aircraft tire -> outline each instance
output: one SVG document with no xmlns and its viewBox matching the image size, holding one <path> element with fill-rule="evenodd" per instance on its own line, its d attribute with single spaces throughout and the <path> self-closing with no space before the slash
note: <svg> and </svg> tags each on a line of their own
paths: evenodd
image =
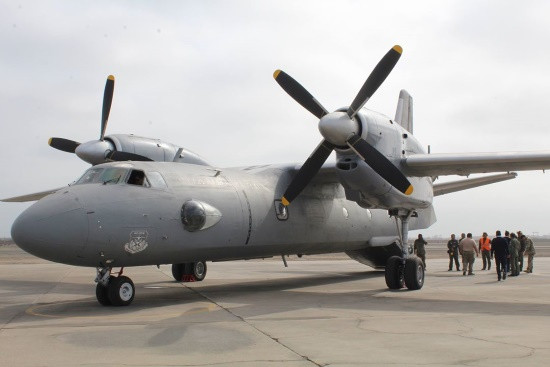
<svg viewBox="0 0 550 367">
<path fill-rule="evenodd" d="M 172 274 L 174 278 L 177 282 L 181 282 L 185 273 L 185 264 L 172 264 Z"/>
<path fill-rule="evenodd" d="M 400 289 L 404 287 L 404 280 L 401 262 L 402 262 L 402 258 L 398 256 L 391 256 L 387 261 L 385 269 L 385 278 L 388 288 L 393 289 Z"/>
<path fill-rule="evenodd" d="M 109 282 L 108 289 L 108 297 L 112 305 L 117 306 L 127 306 L 133 301 L 135 293 L 135 287 L 131 279 L 125 276 L 120 276 L 118 277 L 111 277 Z"/>
<path fill-rule="evenodd" d="M 204 280 L 205 277 L 207 272 L 207 267 L 206 262 L 202 261 L 192 263 L 192 274 L 195 278 L 196 281 L 200 281 Z"/>
<path fill-rule="evenodd" d="M 108 287 L 103 286 L 102 284 L 98 283 L 96 286 L 96 297 L 98 302 L 103 306 L 110 306 L 111 302 L 108 296 Z"/>
<path fill-rule="evenodd" d="M 425 275 L 422 260 L 416 256 L 411 256 L 406 259 L 404 274 L 405 284 L 409 290 L 417 290 L 421 289 L 424 283 L 424 279 Z"/>
</svg>

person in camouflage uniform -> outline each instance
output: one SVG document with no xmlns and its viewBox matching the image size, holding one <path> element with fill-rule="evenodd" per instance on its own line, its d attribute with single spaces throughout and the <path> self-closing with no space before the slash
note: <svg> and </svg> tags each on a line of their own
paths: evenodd
<svg viewBox="0 0 550 367">
<path fill-rule="evenodd" d="M 460 267 L 458 259 L 459 251 L 459 244 L 458 240 L 455 239 L 455 234 L 451 234 L 451 238 L 448 242 L 447 247 L 448 247 L 449 261 L 449 267 L 448 271 L 452 271 L 453 265 L 453 261 L 454 259 L 455 266 L 457 271 L 460 271 Z"/>
<path fill-rule="evenodd" d="M 510 258 L 511 272 L 511 276 L 518 276 L 519 274 L 519 253 L 521 246 L 520 242 L 517 237 L 518 236 L 514 233 L 509 234 L 511 238 L 510 245 Z"/>
<path fill-rule="evenodd" d="M 419 234 L 417 239 L 414 242 L 414 251 L 419 258 L 421 258 L 423 263 L 424 269 L 426 269 L 426 259 L 425 255 L 426 255 L 425 249 L 425 245 L 428 243 L 423 239 L 422 234 Z"/>
<path fill-rule="evenodd" d="M 534 246 L 534 245 L 531 239 L 524 235 L 523 236 L 525 239 L 525 245 L 526 243 L 525 249 L 525 253 L 528 257 L 527 269 L 524 271 L 527 273 L 532 273 L 533 269 L 533 259 L 536 253 Z"/>
</svg>

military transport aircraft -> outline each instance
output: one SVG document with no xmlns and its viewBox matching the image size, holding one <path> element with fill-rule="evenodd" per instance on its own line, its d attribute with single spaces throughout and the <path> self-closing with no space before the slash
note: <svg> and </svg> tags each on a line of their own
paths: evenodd
<svg viewBox="0 0 550 367">
<path fill-rule="evenodd" d="M 153 139 L 105 135 L 114 78 L 107 80 L 100 140 L 81 144 L 57 137 L 49 142 L 53 147 L 74 153 L 93 164 L 74 184 L 64 188 L 5 200 L 18 201 L 42 198 L 19 216 L 12 226 L 12 239 L 27 252 L 52 261 L 96 268 L 96 298 L 103 305 L 129 305 L 134 298 L 135 288 L 131 279 L 122 274 L 122 269 L 130 266 L 171 264 L 175 280 L 203 280 L 206 274 L 206 262 L 281 256 L 341 252 L 364 264 L 385 270 L 386 285 L 392 289 L 421 289 L 424 282 L 424 270 L 420 260 L 408 252 L 408 231 L 427 228 L 436 221 L 432 200 L 436 196 L 515 178 L 514 170 L 534 170 L 550 168 L 550 151 L 538 152 L 427 154 L 413 135 L 412 97 L 405 91 L 400 92 L 395 120 L 363 107 L 389 74 L 401 56 L 401 46 L 394 46 L 378 63 L 349 107 L 329 112 L 299 83 L 283 71 L 276 70 L 274 79 L 291 97 L 320 119 L 319 128 L 323 139 L 303 165 L 265 165 L 236 168 L 222 168 L 210 165 L 195 154 Z M 437 184 L 432 183 L 439 176 L 490 172 L 504 173 Z M 165 147 L 162 154 L 152 154 L 151 144 Z M 336 164 L 324 163 L 332 151 L 336 152 Z"/>
</svg>

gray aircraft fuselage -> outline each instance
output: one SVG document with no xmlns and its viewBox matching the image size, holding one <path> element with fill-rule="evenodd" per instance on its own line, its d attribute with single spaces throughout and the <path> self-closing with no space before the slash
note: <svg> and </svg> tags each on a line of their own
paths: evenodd
<svg viewBox="0 0 550 367">
<path fill-rule="evenodd" d="M 117 170 L 122 172 L 117 182 L 79 182 L 43 198 L 21 214 L 12 227 L 12 237 L 21 248 L 39 257 L 68 264 L 94 267 L 103 266 L 129 266 L 256 258 L 294 254 L 313 254 L 359 250 L 372 246 L 390 245 L 397 237 L 395 223 L 388 215 L 387 209 L 367 209 L 346 198 L 346 191 L 340 181 L 355 183 L 353 178 L 346 181 L 346 175 L 361 174 L 366 189 L 372 182 L 380 188 L 375 172 L 369 172 L 367 166 L 358 161 L 355 170 L 332 168 L 332 173 L 319 175 L 291 206 L 284 208 L 286 216 L 276 211 L 282 208 L 279 199 L 296 171 L 286 166 L 270 165 L 219 170 L 209 166 L 166 162 L 118 162 L 94 166 L 91 170 Z M 218 212 L 211 219 L 216 222 L 209 227 L 191 232 L 182 224 L 182 206 L 190 200 Z M 417 206 L 430 207 L 431 201 L 431 179 L 411 178 L 417 195 L 405 199 Z M 137 170 L 143 172 L 152 182 L 146 187 L 127 183 L 130 173 Z M 389 202 L 399 199 L 402 194 L 388 186 L 375 199 L 387 197 Z M 433 219 L 412 218 L 410 229 L 424 228 L 433 223 Z M 385 141 L 387 146 L 396 146 L 387 135 Z M 346 161 L 347 154 L 339 152 L 339 161 Z M 399 126 L 388 124 L 386 128 L 400 130 Z M 376 135 L 379 131 L 370 126 L 369 131 Z M 397 130 L 393 135 L 397 140 L 401 136 Z M 361 196 L 368 199 L 368 191 Z"/>
</svg>

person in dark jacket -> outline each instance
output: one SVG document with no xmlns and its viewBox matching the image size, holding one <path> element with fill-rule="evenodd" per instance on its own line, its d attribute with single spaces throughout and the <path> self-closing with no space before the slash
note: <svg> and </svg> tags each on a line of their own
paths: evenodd
<svg viewBox="0 0 550 367">
<path fill-rule="evenodd" d="M 498 278 L 498 281 L 501 281 L 501 277 L 504 281 L 506 278 L 506 265 L 509 254 L 507 241 L 502 237 L 500 230 L 496 230 L 496 236 L 491 242 L 491 256 L 494 256 L 495 261 L 496 265 L 496 269 Z"/>
</svg>

